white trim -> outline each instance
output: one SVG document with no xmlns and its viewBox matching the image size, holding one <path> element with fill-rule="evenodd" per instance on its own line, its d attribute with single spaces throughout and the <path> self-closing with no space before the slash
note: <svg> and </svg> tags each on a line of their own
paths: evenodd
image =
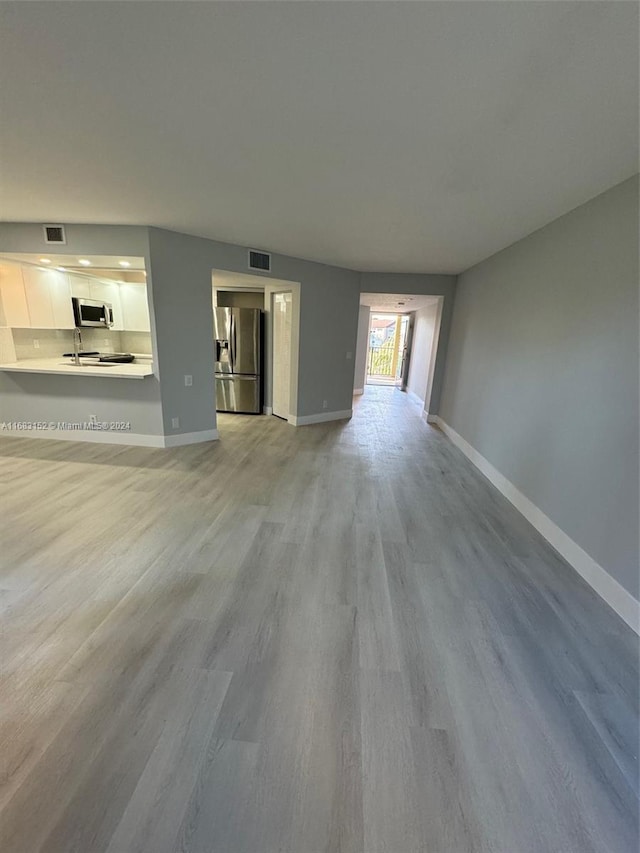
<svg viewBox="0 0 640 853">
<path fill-rule="evenodd" d="M 423 420 L 429 424 L 434 425 L 440 425 L 440 420 L 438 416 L 429 414 L 427 411 L 423 411 L 422 416 Z M 444 426 L 443 429 L 444 432 Z"/>
<path fill-rule="evenodd" d="M 352 417 L 352 409 L 349 410 L 328 412 L 304 416 L 289 415 L 288 422 L 295 426 L 300 426 L 338 420 L 348 419 Z"/>
<path fill-rule="evenodd" d="M 263 409 L 263 414 L 268 415 L 272 415 L 273 412 L 272 407 L 273 406 L 264 406 Z"/>
<path fill-rule="evenodd" d="M 196 432 L 167 435 L 163 437 L 164 442 L 162 446 L 166 448 L 218 440 L 219 434 L 217 429 L 211 429 Z"/>
<path fill-rule="evenodd" d="M 437 424 L 450 439 L 490 481 L 582 577 L 636 633 L 640 634 L 640 603 L 601 566 L 520 491 L 484 457 L 440 417 L 436 417 Z"/>
<path fill-rule="evenodd" d="M 17 430 L 7 429 L 0 432 L 0 436 L 84 442 L 91 443 L 102 443 L 120 445 L 166 448 L 214 440 L 219 438 L 217 429 L 173 435 L 159 435 L 131 433 L 123 431 L 119 432 L 103 430 Z"/>
<path fill-rule="evenodd" d="M 353 395 L 356 396 L 363 395 L 364 393 L 364 388 L 358 388 L 353 390 Z"/>
</svg>

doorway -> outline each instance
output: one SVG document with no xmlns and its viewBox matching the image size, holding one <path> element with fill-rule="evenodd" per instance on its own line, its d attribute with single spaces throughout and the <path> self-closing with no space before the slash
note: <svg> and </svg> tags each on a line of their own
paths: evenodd
<svg viewBox="0 0 640 853">
<path fill-rule="evenodd" d="M 354 397 L 376 390 L 375 397 L 392 400 L 396 391 L 406 392 L 408 398 L 419 407 L 425 418 L 429 415 L 433 390 L 437 380 L 435 368 L 439 342 L 443 303 L 443 296 L 423 294 L 402 294 L 362 292 L 360 296 L 354 376 Z"/>
<path fill-rule="evenodd" d="M 410 354 L 410 336 L 411 320 L 409 315 L 405 314 L 372 312 L 370 316 L 366 373 L 366 385 L 390 386 L 402 388 L 406 386 Z"/>
<path fill-rule="evenodd" d="M 261 313 L 259 350 L 261 354 L 258 370 L 252 372 L 260 375 L 260 414 L 275 414 L 294 423 L 297 406 L 300 309 L 300 285 L 296 282 L 222 270 L 212 269 L 212 304 L 215 330 L 217 313 L 237 314 L 232 325 L 237 334 L 229 336 L 229 355 L 233 362 L 238 360 L 237 331 L 240 327 L 241 314 Z M 221 342 L 215 341 L 216 360 L 215 364 L 217 424 L 221 432 L 226 429 L 239 429 L 246 420 L 246 413 L 227 405 L 220 405 L 218 388 L 224 381 L 229 386 L 231 379 L 217 375 L 227 368 L 219 356 L 224 356 L 224 334 Z M 280 326 L 275 330 L 276 318 Z M 276 314 L 276 307 L 283 313 Z M 279 337 L 274 342 L 274 333 Z M 226 371 L 234 374 L 233 368 Z"/>
</svg>

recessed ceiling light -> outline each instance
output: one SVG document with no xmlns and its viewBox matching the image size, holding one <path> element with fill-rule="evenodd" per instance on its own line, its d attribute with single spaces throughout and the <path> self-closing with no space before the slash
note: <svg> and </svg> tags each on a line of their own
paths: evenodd
<svg viewBox="0 0 640 853">
<path fill-rule="evenodd" d="M 40 257 L 39 262 L 45 264 L 50 264 L 51 262 L 52 261 L 48 258 L 41 258 Z"/>
<path fill-rule="evenodd" d="M 127 268 L 131 266 L 131 263 L 127 261 L 119 261 L 119 265 L 122 267 L 123 267 Z"/>
<path fill-rule="evenodd" d="M 62 266 L 60 266 L 55 268 L 59 271 L 66 271 L 66 268 Z"/>
<path fill-rule="evenodd" d="M 91 261 L 87 259 L 81 258 L 77 260 L 78 261 L 80 265 L 87 266 L 91 265 Z"/>
</svg>

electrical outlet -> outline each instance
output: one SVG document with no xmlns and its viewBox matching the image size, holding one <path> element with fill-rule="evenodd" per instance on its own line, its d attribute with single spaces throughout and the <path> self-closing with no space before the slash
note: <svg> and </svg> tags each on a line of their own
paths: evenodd
<svg viewBox="0 0 640 853">
<path fill-rule="evenodd" d="M 173 419 L 172 417 L 172 428 L 176 429 L 179 428 L 179 419 L 178 417 L 174 417 Z"/>
<path fill-rule="evenodd" d="M 104 346 L 109 345 L 110 341 L 109 339 L 104 339 L 103 342 Z"/>
<path fill-rule="evenodd" d="M 35 339 L 33 339 L 33 345 L 35 349 L 39 349 L 40 348 L 40 344 L 39 340 Z"/>
<path fill-rule="evenodd" d="M 185 386 L 190 387 L 193 385 L 193 379 L 192 375 L 185 375 L 184 378 L 184 382 Z"/>
<path fill-rule="evenodd" d="M 323 409 L 326 409 L 328 404 L 328 402 L 327 400 L 323 400 Z"/>
<path fill-rule="evenodd" d="M 346 355 L 346 359 L 349 360 L 353 359 L 352 358 L 352 353 L 351 351 L 347 351 Z"/>
</svg>

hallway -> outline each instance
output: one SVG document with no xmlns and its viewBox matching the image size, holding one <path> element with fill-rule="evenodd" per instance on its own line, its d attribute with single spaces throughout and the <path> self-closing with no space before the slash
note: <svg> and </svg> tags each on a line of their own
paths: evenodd
<svg viewBox="0 0 640 853">
<path fill-rule="evenodd" d="M 294 428 L 279 419 L 220 415 L 221 441 L 164 450 L 1 438 L 3 649 L 2 695 L 7 699 L 1 735 L 5 769 L 0 786 L 0 846 L 5 853 L 486 853 L 625 853 L 637 850 L 637 638 L 439 431 L 423 423 L 419 408 L 397 389 L 368 386 L 349 421 Z"/>
</svg>

